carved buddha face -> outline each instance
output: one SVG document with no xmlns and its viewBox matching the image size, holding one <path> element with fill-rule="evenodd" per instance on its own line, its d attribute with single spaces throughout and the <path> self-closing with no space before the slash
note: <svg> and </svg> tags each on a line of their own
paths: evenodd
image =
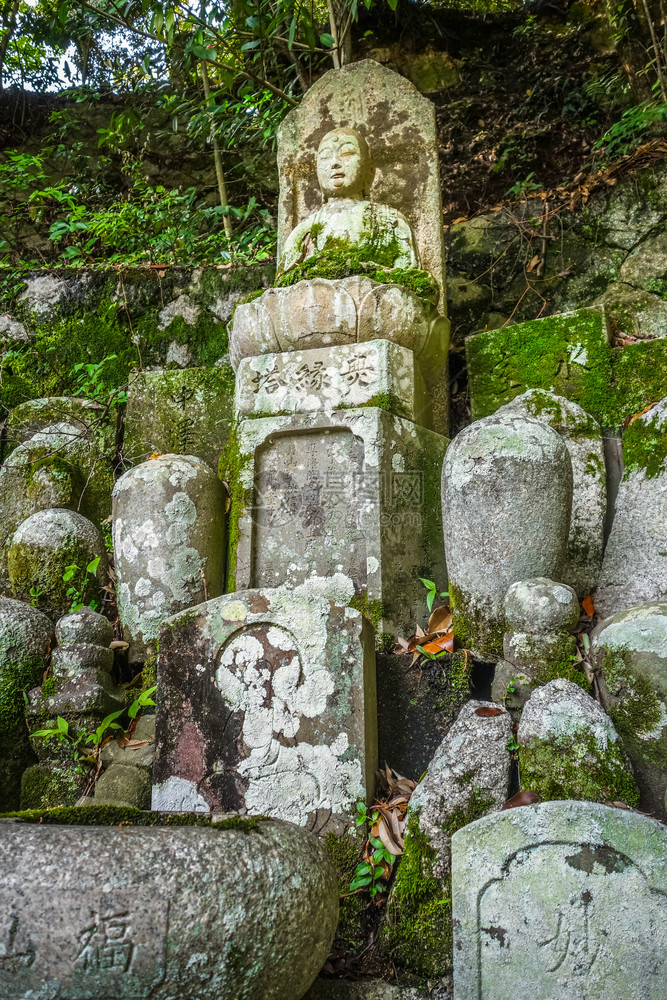
<svg viewBox="0 0 667 1000">
<path fill-rule="evenodd" d="M 317 156 L 317 171 L 318 181 L 325 198 L 349 198 L 360 200 L 367 196 L 372 182 L 374 171 L 370 150 L 363 136 L 355 130 L 346 128 L 339 128 L 331 131 L 324 136 L 319 146 Z"/>
</svg>

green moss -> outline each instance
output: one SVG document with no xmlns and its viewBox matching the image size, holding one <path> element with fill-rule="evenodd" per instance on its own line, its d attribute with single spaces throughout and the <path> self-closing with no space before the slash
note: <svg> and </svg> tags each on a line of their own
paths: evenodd
<svg viewBox="0 0 667 1000">
<path fill-rule="evenodd" d="M 39 764 L 29 768 L 23 774 L 21 785 L 21 810 L 42 810 L 63 807 L 73 806 L 82 794 L 85 776 L 76 774 L 76 763 L 69 760 L 59 763 Z"/>
<path fill-rule="evenodd" d="M 399 861 L 385 922 L 381 930 L 381 945 L 394 961 L 415 974 L 431 979 L 446 975 L 452 968 L 452 940 L 451 873 L 439 874 L 449 867 L 446 860 L 440 857 L 420 827 L 418 810 L 410 814 L 406 831 L 404 852 Z M 443 828 L 450 836 L 462 827 L 484 815 L 492 803 L 474 786 L 468 806 L 451 814 Z"/>
<path fill-rule="evenodd" d="M 473 786 L 471 790 L 470 799 L 465 807 L 453 810 L 443 825 L 445 831 L 450 837 L 460 829 L 485 815 L 494 804 L 492 799 L 486 798 L 479 788 Z M 474 781 L 475 772 L 470 773 L 466 785 Z M 461 784 L 465 782 L 462 775 Z"/>
<path fill-rule="evenodd" d="M 227 484 L 230 501 L 228 516 L 227 537 L 226 581 L 225 593 L 233 593 L 236 588 L 236 572 L 240 526 L 240 519 L 243 513 L 253 503 L 254 489 L 243 485 L 242 478 L 253 457 L 249 455 L 242 455 L 239 449 L 237 424 L 233 424 L 218 466 L 218 474 L 221 480 Z"/>
<path fill-rule="evenodd" d="M 386 614 L 386 610 L 381 600 L 369 600 L 366 590 L 364 592 L 354 595 L 349 602 L 349 606 L 361 612 L 372 624 L 375 632 L 376 641 L 376 645 L 381 644 L 382 640 L 382 630 L 381 632 L 382 621 Z"/>
<path fill-rule="evenodd" d="M 433 662 L 432 666 L 440 667 L 437 677 L 432 675 L 430 688 L 434 696 L 433 704 L 436 711 L 442 711 L 453 717 L 469 697 L 470 693 L 472 665 L 472 657 L 466 649 L 454 651 L 450 658 L 443 658 Z"/>
<path fill-rule="evenodd" d="M 366 907 L 366 903 L 361 893 L 350 894 L 350 885 L 354 877 L 356 867 L 360 860 L 359 844 L 354 837 L 349 834 L 338 836 L 330 833 L 325 836 L 325 847 L 334 865 L 337 876 L 339 899 L 339 915 L 337 935 L 348 947 L 355 947 L 363 940 L 362 915 Z"/>
<path fill-rule="evenodd" d="M 380 409 L 405 418 L 410 418 L 410 414 L 407 407 L 396 394 L 388 392 L 375 394 L 367 402 L 359 404 L 342 404 L 335 409 L 356 409 L 372 407 Z"/>
<path fill-rule="evenodd" d="M 624 478 L 628 477 L 631 472 L 643 471 L 647 479 L 653 478 L 664 472 L 667 465 L 667 427 L 657 416 L 651 421 L 649 411 L 644 419 L 637 420 L 630 424 L 623 436 L 623 458 L 625 471 Z"/>
<path fill-rule="evenodd" d="M 632 760 L 667 770 L 667 739 L 663 736 L 659 738 L 646 738 L 660 726 L 662 715 L 661 703 L 649 679 L 636 668 L 630 666 L 631 654 L 625 650 L 606 651 L 602 659 L 602 669 L 607 687 L 611 694 L 618 698 L 617 703 L 609 708 L 608 713 Z"/>
<path fill-rule="evenodd" d="M 45 548 L 35 549 L 23 542 L 15 542 L 9 550 L 7 561 L 8 573 L 14 598 L 32 603 L 50 616 L 64 614 L 71 603 L 71 598 L 66 591 L 74 585 L 78 587 L 85 583 L 82 593 L 83 604 L 99 597 L 99 588 L 103 585 L 104 564 L 100 562 L 96 575 L 86 575 L 85 568 L 90 560 L 90 554 L 84 542 L 75 539 L 73 544 L 69 545 L 64 555 L 61 549 L 50 550 Z M 79 565 L 80 571 L 69 581 L 63 580 L 66 565 Z M 30 593 L 31 587 L 38 591 L 38 597 L 32 597 Z"/>
<path fill-rule="evenodd" d="M 522 788 L 536 792 L 543 801 L 558 799 L 571 799 L 601 802 L 622 800 L 632 807 L 639 803 L 639 791 L 635 780 L 627 771 L 620 744 L 609 744 L 606 749 L 601 749 L 591 731 L 583 727 L 573 733 L 551 740 L 533 740 L 530 745 L 519 749 Z"/>
<path fill-rule="evenodd" d="M 421 830 L 418 811 L 410 815 L 405 838 L 404 852 L 399 862 L 384 925 L 381 930 L 381 945 L 394 961 L 417 975 L 434 978 L 447 974 L 452 967 L 451 877 L 440 879 L 435 873 L 439 861 L 437 853 Z"/>
<path fill-rule="evenodd" d="M 293 285 L 300 281 L 319 277 L 334 280 L 357 275 L 363 275 L 377 282 L 395 284 L 407 288 L 428 303 L 437 303 L 439 290 L 436 280 L 426 271 L 415 268 L 402 269 L 394 266 L 404 248 L 390 227 L 383 231 L 378 230 L 376 225 L 375 231 L 366 233 L 361 243 L 354 243 L 341 237 L 329 237 L 322 248 L 285 273 L 279 268 L 276 278 L 276 285 L 280 287 Z M 314 240 L 323 227 L 316 225 L 310 229 L 310 237 Z"/>
<path fill-rule="evenodd" d="M 569 315 L 555 316 L 480 333 L 469 339 L 466 347 L 473 419 L 486 416 L 528 389 L 552 391 L 577 403 L 604 427 L 620 427 L 627 417 L 667 396 L 667 341 L 661 339 L 633 344 L 621 349 L 614 349 L 608 344 L 601 314 L 596 309 L 585 309 Z M 587 436 L 588 427 L 569 428 L 570 436 Z M 556 418 L 555 406 L 545 398 L 541 405 Z"/>
<path fill-rule="evenodd" d="M 23 645 L 19 636 L 14 635 L 8 629 L 0 638 L 0 733 L 10 734 L 24 721 L 24 693 L 38 685 L 44 671 L 45 661 L 42 656 L 23 656 L 19 653 Z"/>
<path fill-rule="evenodd" d="M 57 825 L 106 826 L 145 826 L 152 827 L 169 826 L 173 827 L 190 826 L 210 827 L 216 830 L 227 830 L 232 829 L 247 833 L 259 829 L 259 821 L 265 817 L 253 817 L 233 816 L 219 822 L 213 822 L 209 816 L 196 813 L 181 813 L 173 814 L 158 812 L 144 811 L 131 807 L 86 805 L 81 807 L 46 809 L 32 809 L 0 814 L 0 818 L 14 818 L 30 823 Z"/>
<path fill-rule="evenodd" d="M 449 587 L 449 599 L 453 614 L 452 628 L 457 646 L 463 649 L 481 649 L 484 658 L 490 661 L 496 660 L 502 656 L 504 628 L 504 622 L 492 620 L 489 616 L 470 606 L 470 601 L 461 590 L 450 582 Z"/>
</svg>

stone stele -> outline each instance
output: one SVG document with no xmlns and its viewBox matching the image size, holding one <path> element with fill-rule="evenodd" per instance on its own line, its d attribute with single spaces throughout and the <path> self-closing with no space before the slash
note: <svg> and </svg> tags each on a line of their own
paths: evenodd
<svg viewBox="0 0 667 1000">
<path fill-rule="evenodd" d="M 7 821 L 0 823 L 0 878 L 2 882 L 0 994 L 4 1000 L 165 1000 L 184 997 L 208 1000 L 296 1000 L 304 995 L 326 957 L 336 928 L 338 907 L 336 879 L 323 845 L 312 835 L 289 824 L 263 820 L 250 829 L 185 827 L 165 828 L 37 825 Z"/>
<path fill-rule="evenodd" d="M 452 840 L 454 943 L 454 1000 L 611 1000 L 664 1000 L 667 971 L 667 828 L 642 814 L 589 802 L 555 801 L 508 810 L 479 820 L 456 832 Z"/>
<path fill-rule="evenodd" d="M 136 464 L 149 458 L 152 453 L 195 455 L 215 469 L 233 420 L 234 374 L 229 363 L 209 368 L 192 368 L 134 372 L 130 379 L 125 419 L 124 454 L 129 462 Z"/>
<path fill-rule="evenodd" d="M 278 134 L 278 164 L 280 176 L 280 195 L 278 221 L 278 251 L 281 258 L 289 234 L 308 216 L 320 208 L 322 199 L 317 173 L 316 151 L 323 137 L 332 130 L 340 127 L 356 129 L 371 144 L 375 171 L 369 200 L 396 209 L 405 217 L 413 234 L 421 267 L 434 276 L 441 290 L 441 307 L 445 300 L 444 286 L 445 266 L 438 164 L 438 146 L 433 103 L 421 96 L 409 81 L 373 60 L 363 60 L 325 74 L 310 89 L 298 107 L 284 119 Z"/>
<path fill-rule="evenodd" d="M 159 698 L 156 723 L 156 756 L 154 768 L 153 808 L 158 810 L 239 811 L 268 815 L 319 830 L 347 827 L 353 820 L 357 800 L 371 797 L 377 756 L 375 670 L 372 628 L 359 612 L 317 595 L 307 585 L 291 592 L 283 588 L 240 592 L 225 595 L 168 620 L 161 628 L 158 661 Z"/>
</svg>

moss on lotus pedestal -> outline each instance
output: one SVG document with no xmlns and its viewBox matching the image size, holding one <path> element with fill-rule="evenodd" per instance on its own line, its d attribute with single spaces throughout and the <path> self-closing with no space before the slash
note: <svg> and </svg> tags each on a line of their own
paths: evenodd
<svg viewBox="0 0 667 1000">
<path fill-rule="evenodd" d="M 530 745 L 519 749 L 522 788 L 536 792 L 543 801 L 558 799 L 570 799 L 603 802 L 620 800 L 633 807 L 639 803 L 639 790 L 633 777 L 629 774 L 620 743 L 609 743 L 606 749 L 602 749 L 589 729 L 583 727 L 571 734 L 547 740 L 532 740 Z"/>
</svg>

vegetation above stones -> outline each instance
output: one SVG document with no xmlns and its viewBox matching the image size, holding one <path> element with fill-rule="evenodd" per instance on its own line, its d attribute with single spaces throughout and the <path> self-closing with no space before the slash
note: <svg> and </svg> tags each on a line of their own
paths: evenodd
<svg viewBox="0 0 667 1000">
<path fill-rule="evenodd" d="M 192 813 L 171 813 L 144 811 L 130 807 L 85 805 L 80 807 L 66 807 L 42 810 L 38 809 L 11 812 L 0 814 L 0 820 L 19 820 L 23 822 L 50 825 L 103 826 L 186 827 L 205 827 L 221 831 L 232 830 L 248 833 L 260 829 L 259 825 L 263 817 L 232 816 L 218 821 L 211 816 Z"/>
</svg>

